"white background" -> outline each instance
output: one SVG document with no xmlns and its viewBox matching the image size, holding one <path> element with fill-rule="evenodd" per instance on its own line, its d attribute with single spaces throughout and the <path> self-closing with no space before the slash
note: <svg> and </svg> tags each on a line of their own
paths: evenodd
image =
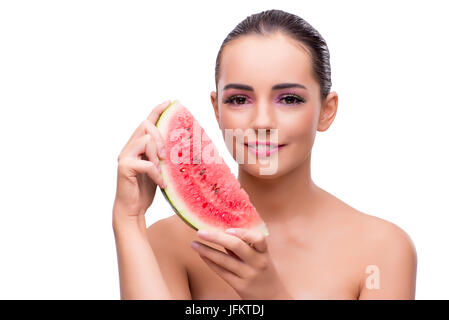
<svg viewBox="0 0 449 320">
<path fill-rule="evenodd" d="M 394 222 L 412 237 L 418 253 L 417 299 L 447 299 L 449 260 L 446 247 L 449 242 L 448 167 L 449 162 L 447 125 L 449 114 L 447 87 L 449 54 L 447 36 L 449 28 L 444 1 L 252 1 L 0 1 L 0 197 L 0 299 L 119 299 L 119 287 L 114 238 L 111 223 L 112 206 L 115 193 L 117 156 L 133 131 L 154 106 L 167 99 L 178 99 L 192 110 L 235 173 L 237 168 L 225 147 L 212 111 L 209 94 L 214 89 L 214 71 L 216 55 L 223 40 L 236 24 L 251 14 L 270 9 L 280 9 L 296 14 L 305 19 L 323 35 L 330 49 L 334 91 L 339 93 L 339 111 L 329 131 L 317 134 L 312 159 L 313 180 L 321 187 L 363 212 Z M 158 189 L 155 201 L 147 213 L 147 224 L 174 214 Z"/>
</svg>

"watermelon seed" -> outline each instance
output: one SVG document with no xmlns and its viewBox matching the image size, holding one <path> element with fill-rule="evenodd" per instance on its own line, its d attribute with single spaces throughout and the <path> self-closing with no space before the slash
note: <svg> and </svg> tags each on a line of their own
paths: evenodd
<svg viewBox="0 0 449 320">
<path fill-rule="evenodd" d="M 220 189 L 218 188 L 215 189 L 215 194 L 219 194 L 218 193 Z"/>
<path fill-rule="evenodd" d="M 217 184 L 216 183 L 212 186 L 212 190 L 215 190 L 217 188 Z"/>
<path fill-rule="evenodd" d="M 186 130 L 190 130 L 190 127 L 187 127 Z"/>
<path fill-rule="evenodd" d="M 184 172 L 186 169 L 185 168 L 181 168 L 180 171 L 180 172 Z"/>
<path fill-rule="evenodd" d="M 203 169 L 200 171 L 200 175 L 203 175 L 205 173 L 205 169 Z"/>
</svg>

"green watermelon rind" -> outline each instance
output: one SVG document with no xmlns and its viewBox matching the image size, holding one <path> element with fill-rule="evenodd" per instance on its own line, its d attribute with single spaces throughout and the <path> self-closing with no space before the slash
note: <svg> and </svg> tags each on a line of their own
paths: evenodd
<svg viewBox="0 0 449 320">
<path fill-rule="evenodd" d="M 160 188 L 163 195 L 170 205 L 174 211 L 185 223 L 191 227 L 196 231 L 203 228 L 212 229 L 210 228 L 215 228 L 197 219 L 194 213 L 190 212 L 190 210 L 182 205 L 182 201 L 177 201 L 176 191 L 171 187 L 176 182 L 171 182 L 169 176 L 164 172 L 167 170 L 164 163 L 165 159 L 161 159 L 160 162 L 161 169 L 161 173 L 162 177 L 166 183 L 167 188 Z M 162 135 L 166 132 L 168 133 L 168 130 L 165 130 L 165 126 L 168 125 L 168 121 L 172 112 L 176 112 L 176 108 L 178 105 L 181 106 L 179 100 L 175 99 L 161 114 L 159 118 L 156 123 L 156 127 L 160 130 Z M 256 227 L 256 229 L 261 231 L 267 237 L 269 233 L 265 223 L 262 222 L 260 226 Z M 167 138 L 163 136 L 164 139 Z"/>
<path fill-rule="evenodd" d="M 160 160 L 161 172 L 162 176 L 167 185 L 166 189 L 160 188 L 163 195 L 175 212 L 181 219 L 195 230 L 198 230 L 204 227 L 207 227 L 207 225 L 195 218 L 194 213 L 191 213 L 189 209 L 184 207 L 183 206 L 181 201 L 176 201 L 177 196 L 175 191 L 171 186 L 175 184 L 170 181 L 170 177 L 165 173 L 166 170 L 164 162 L 166 160 L 162 159 Z M 168 125 L 168 121 L 172 112 L 176 112 L 176 107 L 180 100 L 175 99 L 162 113 L 156 123 L 156 127 L 160 130 L 162 135 L 166 132 L 169 133 L 165 129 L 165 125 Z M 163 137 L 164 139 L 167 137 Z"/>
</svg>

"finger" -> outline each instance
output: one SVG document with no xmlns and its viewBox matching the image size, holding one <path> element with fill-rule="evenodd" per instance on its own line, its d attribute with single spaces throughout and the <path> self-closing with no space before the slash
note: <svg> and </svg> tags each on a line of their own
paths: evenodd
<svg viewBox="0 0 449 320">
<path fill-rule="evenodd" d="M 232 257 L 221 251 L 211 247 L 207 245 L 197 241 L 192 241 L 192 248 L 197 251 L 201 255 L 206 257 L 212 261 L 216 264 L 240 277 L 244 277 L 246 269 L 249 267 L 243 263 L 243 262 Z M 197 246 L 196 248 L 195 243 Z"/>
<path fill-rule="evenodd" d="M 133 133 L 125 145 L 122 149 L 118 158 L 119 162 L 121 157 L 127 156 L 126 152 L 130 149 L 135 145 L 137 140 L 141 138 L 143 136 L 149 133 L 149 129 L 147 128 L 152 124 L 147 120 L 145 118 L 145 120 L 140 123 L 140 124 Z"/>
<path fill-rule="evenodd" d="M 143 121 L 140 124 L 135 130 L 125 145 L 124 149 L 135 140 L 140 137 L 148 133 L 149 133 L 149 129 L 150 125 L 154 126 L 161 113 L 171 104 L 170 100 L 168 100 L 158 105 L 153 109 L 148 117 Z"/>
<path fill-rule="evenodd" d="M 240 259 L 240 257 L 239 257 L 232 251 L 226 248 L 225 247 L 226 252 L 231 256 L 239 260 L 243 261 L 244 260 Z"/>
<path fill-rule="evenodd" d="M 263 253 L 267 250 L 267 246 L 265 237 L 263 233 L 257 230 L 253 230 L 241 228 L 230 228 L 225 231 L 226 233 L 234 235 L 238 237 L 243 241 L 248 244 L 251 244 L 252 247 L 259 252 Z"/>
<path fill-rule="evenodd" d="M 151 112 L 147 118 L 151 123 L 155 125 L 157 121 L 162 113 L 171 103 L 170 99 L 160 104 L 155 107 Z"/>
<path fill-rule="evenodd" d="M 138 158 L 142 155 L 142 160 L 148 160 L 152 162 L 159 168 L 160 164 L 159 158 L 157 155 L 157 147 L 154 141 L 154 138 L 149 134 L 145 134 L 133 142 L 124 149 L 118 158 Z"/>
<path fill-rule="evenodd" d="M 212 261 L 206 257 L 205 257 L 201 255 L 200 256 L 205 263 L 216 273 L 224 280 L 229 283 L 232 287 L 235 287 L 235 284 L 242 280 L 238 277 L 238 276 L 224 268 L 217 264 Z"/>
<path fill-rule="evenodd" d="M 137 176 L 138 173 L 145 174 L 154 182 L 160 186 L 161 188 L 165 188 L 166 186 L 163 180 L 161 175 L 154 164 L 152 162 L 145 160 L 129 158 L 125 158 L 121 160 L 119 165 L 130 172 L 134 175 Z"/>
<path fill-rule="evenodd" d="M 154 140 L 151 135 L 147 134 L 148 137 L 145 142 L 145 154 L 149 161 L 153 162 L 158 169 L 159 170 L 159 164 L 160 162 L 157 153 L 157 147 L 155 143 L 154 144 Z"/>
<path fill-rule="evenodd" d="M 127 156 L 128 150 L 133 149 L 140 144 L 139 139 L 146 139 L 149 137 L 141 138 L 149 134 L 153 142 L 156 146 L 158 157 L 165 158 L 164 154 L 162 152 L 164 145 L 163 139 L 159 129 L 152 124 L 148 120 L 144 120 L 138 128 L 140 131 L 137 132 L 134 138 L 131 138 L 129 142 L 123 149 L 119 157 Z"/>
<path fill-rule="evenodd" d="M 146 153 L 146 145 L 152 141 L 151 135 L 147 134 L 144 135 L 131 142 L 129 145 L 125 146 L 120 154 L 120 158 L 136 158 L 140 155 Z"/>
<path fill-rule="evenodd" d="M 239 238 L 233 235 L 224 232 L 219 230 L 210 229 L 206 230 L 201 228 L 197 233 L 200 238 L 222 246 L 225 248 L 230 250 L 237 255 L 240 259 L 249 264 L 251 264 L 251 261 L 255 259 L 254 254 L 257 252 L 246 243 Z"/>
<path fill-rule="evenodd" d="M 151 123 L 148 127 L 148 130 L 149 132 L 152 136 L 157 146 L 157 152 L 159 157 L 165 159 L 166 157 L 165 153 L 163 152 L 164 146 L 164 141 L 162 136 L 161 133 L 157 127 L 152 124 Z"/>
</svg>

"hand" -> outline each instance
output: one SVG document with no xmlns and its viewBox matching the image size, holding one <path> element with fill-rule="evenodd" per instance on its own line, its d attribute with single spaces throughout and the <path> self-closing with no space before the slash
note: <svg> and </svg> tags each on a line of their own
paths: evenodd
<svg viewBox="0 0 449 320">
<path fill-rule="evenodd" d="M 149 115 L 138 127 L 132 135 L 122 150 L 118 157 L 117 189 L 114 204 L 114 220 L 129 217 L 134 217 L 143 218 L 146 211 L 153 201 L 157 184 L 162 188 L 166 187 L 160 172 L 159 158 L 166 158 L 163 150 L 164 144 L 162 137 L 158 129 L 155 125 L 161 113 L 171 104 L 169 100 L 156 106 Z"/>
<path fill-rule="evenodd" d="M 225 231 L 200 229 L 197 233 L 200 238 L 225 247 L 227 254 L 198 241 L 191 241 L 192 248 L 197 251 L 206 264 L 232 287 L 233 287 L 243 300 L 254 299 L 266 299 L 270 300 L 279 299 L 292 299 L 282 282 L 273 264 L 269 254 L 265 238 L 262 232 L 240 228 L 232 228 Z"/>
</svg>

